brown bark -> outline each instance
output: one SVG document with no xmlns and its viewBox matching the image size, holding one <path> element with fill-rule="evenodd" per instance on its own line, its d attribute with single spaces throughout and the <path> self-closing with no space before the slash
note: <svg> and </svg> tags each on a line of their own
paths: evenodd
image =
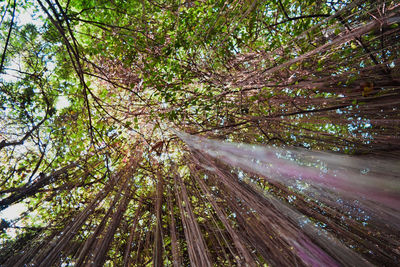
<svg viewBox="0 0 400 267">
<path fill-rule="evenodd" d="M 154 234 L 154 241 L 153 262 L 153 266 L 158 267 L 163 266 L 163 262 L 162 255 L 163 251 L 162 230 L 162 211 L 163 189 L 163 181 L 162 177 L 160 173 L 158 173 L 158 180 L 157 184 L 156 201 L 155 205 L 156 219 L 156 224 Z"/>
</svg>

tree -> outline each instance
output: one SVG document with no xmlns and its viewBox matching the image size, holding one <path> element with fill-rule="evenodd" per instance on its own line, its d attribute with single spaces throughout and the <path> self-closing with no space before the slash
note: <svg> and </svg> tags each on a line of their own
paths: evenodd
<svg viewBox="0 0 400 267">
<path fill-rule="evenodd" d="M 0 168 L 0 210 L 10 209 L 17 203 L 23 203 L 27 210 L 14 220 L 1 219 L 1 266 L 104 265 L 114 266 L 181 265 L 205 266 L 261 265 L 399 265 L 399 174 L 397 166 L 400 146 L 399 137 L 399 6 L 397 1 L 288 1 L 113 1 L 37 0 L 33 2 L 18 0 L 2 4 L 0 36 L 2 42 L 1 73 Z M 264 146 L 253 149 L 228 145 L 219 141 L 237 142 Z M 24 23 L 19 19 L 28 12 L 37 17 L 37 23 Z M 339 154 L 346 160 L 334 163 Z M 337 154 L 323 154 L 315 151 L 331 151 Z"/>
</svg>

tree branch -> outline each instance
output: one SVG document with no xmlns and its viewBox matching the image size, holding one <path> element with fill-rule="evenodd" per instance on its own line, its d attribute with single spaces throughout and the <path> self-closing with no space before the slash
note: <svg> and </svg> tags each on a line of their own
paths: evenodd
<svg viewBox="0 0 400 267">
<path fill-rule="evenodd" d="M 0 72 L 1 74 L 3 70 L 4 60 L 5 62 L 5 57 L 8 45 L 12 30 L 14 22 L 15 14 L 16 4 L 16 0 L 14 0 L 14 4 L 13 9 L 12 18 L 6 41 L 3 52 L 0 65 Z"/>
<path fill-rule="evenodd" d="M 301 19 L 310 18 L 328 17 L 331 15 L 327 14 L 315 14 L 313 15 L 304 15 L 296 17 L 289 18 L 286 20 L 279 22 L 278 22 L 274 24 L 268 24 L 264 21 L 263 20 L 263 24 L 267 26 L 268 27 L 274 27 L 279 25 L 282 24 L 292 21 Z"/>
</svg>

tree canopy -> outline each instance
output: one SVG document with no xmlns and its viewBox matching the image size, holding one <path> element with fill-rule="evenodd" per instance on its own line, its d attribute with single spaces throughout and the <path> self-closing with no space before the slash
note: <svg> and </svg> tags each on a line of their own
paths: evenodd
<svg viewBox="0 0 400 267">
<path fill-rule="evenodd" d="M 400 264 L 400 175 L 398 166 L 400 151 L 400 2 L 388 0 L 270 0 L 266 1 L 156 0 L 9 0 L 0 4 L 0 211 L 0 266 L 7 266 L 287 266 L 349 266 L 370 265 L 395 266 Z M 23 210 L 18 217 L 9 219 L 5 214 L 19 205 Z M 231 146 L 230 143 L 245 143 L 251 146 Z"/>
</svg>

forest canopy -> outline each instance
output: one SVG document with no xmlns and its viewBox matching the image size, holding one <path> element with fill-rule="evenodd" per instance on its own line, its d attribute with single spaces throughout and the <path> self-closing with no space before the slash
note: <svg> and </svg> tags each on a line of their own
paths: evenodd
<svg viewBox="0 0 400 267">
<path fill-rule="evenodd" d="M 258 0 L 213 1 L 169 0 L 8 0 L 0 4 L 0 266 L 294 266 L 356 266 L 365 265 L 396 266 L 400 264 L 400 67 L 400 2 L 387 0 Z"/>
</svg>

